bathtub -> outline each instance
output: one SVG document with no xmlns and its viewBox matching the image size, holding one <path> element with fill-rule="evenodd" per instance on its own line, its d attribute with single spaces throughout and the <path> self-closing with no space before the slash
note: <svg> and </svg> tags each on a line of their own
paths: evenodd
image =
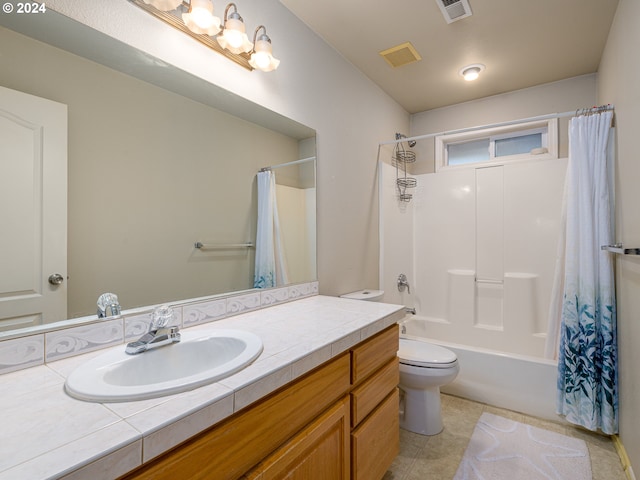
<svg viewBox="0 0 640 480">
<path fill-rule="evenodd" d="M 425 329 L 425 321 L 418 316 L 408 315 L 400 324 L 407 329 L 401 336 L 411 338 L 418 338 L 448 348 L 457 355 L 461 371 L 453 382 L 441 388 L 442 392 L 549 420 L 562 421 L 561 417 L 555 413 L 557 362 L 541 358 L 489 350 L 476 347 L 441 341 L 437 339 L 423 336 Z"/>
</svg>

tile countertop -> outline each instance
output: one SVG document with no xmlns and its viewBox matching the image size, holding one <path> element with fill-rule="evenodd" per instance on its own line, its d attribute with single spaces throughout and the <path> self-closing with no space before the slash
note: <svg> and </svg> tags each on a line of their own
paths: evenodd
<svg viewBox="0 0 640 480">
<path fill-rule="evenodd" d="M 3 418 L 0 436 L 0 479 L 114 479 L 193 436 L 403 318 L 404 306 L 323 296 L 315 296 L 228 318 L 188 329 L 230 328 L 250 330 L 260 336 L 265 349 L 255 362 L 243 370 L 218 382 L 183 393 L 143 401 L 101 404 L 76 400 L 66 394 L 63 387 L 66 376 L 83 362 L 112 349 L 125 348 L 121 345 L 0 376 L 1 391 L 0 408 Z"/>
</svg>

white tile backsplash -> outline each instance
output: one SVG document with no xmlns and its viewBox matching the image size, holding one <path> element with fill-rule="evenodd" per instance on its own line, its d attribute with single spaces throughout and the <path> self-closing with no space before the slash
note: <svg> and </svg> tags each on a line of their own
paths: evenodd
<svg viewBox="0 0 640 480">
<path fill-rule="evenodd" d="M 65 328 L 45 333 L 0 341 L 0 375 L 46 363 L 128 342 L 138 338 L 147 331 L 150 321 L 150 313 L 153 307 L 149 307 L 147 311 L 136 309 L 136 313 L 102 321 L 85 325 Z M 246 292 L 221 298 L 170 304 L 175 308 L 179 323 L 183 328 L 219 320 L 232 316 L 275 305 L 304 297 L 318 294 L 318 282 L 308 283 L 260 291 Z"/>
<path fill-rule="evenodd" d="M 263 307 L 285 302 L 289 300 L 289 287 L 283 287 L 281 288 L 276 288 L 268 290 L 261 292 L 261 304 Z"/>
<path fill-rule="evenodd" d="M 218 320 L 227 317 L 227 299 L 219 299 L 193 304 L 182 306 L 183 314 L 183 323 L 185 327 L 187 327 Z"/>
<path fill-rule="evenodd" d="M 0 342 L 0 374 L 44 364 L 44 334 L 37 335 L 14 339 Z"/>
<path fill-rule="evenodd" d="M 123 343 L 124 339 L 124 323 L 122 318 L 115 319 L 93 324 L 45 333 L 45 357 L 47 362 L 104 348 Z"/>
<path fill-rule="evenodd" d="M 227 313 L 230 315 L 234 315 L 258 309 L 261 305 L 260 300 L 260 292 L 245 294 L 227 298 Z"/>
</svg>

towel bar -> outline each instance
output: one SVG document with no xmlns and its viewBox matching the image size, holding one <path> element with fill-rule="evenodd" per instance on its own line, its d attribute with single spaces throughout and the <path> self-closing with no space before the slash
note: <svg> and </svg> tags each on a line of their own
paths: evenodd
<svg viewBox="0 0 640 480">
<path fill-rule="evenodd" d="M 243 248 L 251 248 L 254 246 L 252 242 L 233 244 L 207 244 L 200 242 L 196 242 L 194 246 L 198 249 L 204 250 L 215 249 L 222 249 Z"/>
<path fill-rule="evenodd" d="M 640 255 L 640 248 L 625 248 L 622 243 L 618 243 L 613 245 L 602 245 L 601 250 L 608 251 L 612 253 L 624 255 Z"/>
</svg>

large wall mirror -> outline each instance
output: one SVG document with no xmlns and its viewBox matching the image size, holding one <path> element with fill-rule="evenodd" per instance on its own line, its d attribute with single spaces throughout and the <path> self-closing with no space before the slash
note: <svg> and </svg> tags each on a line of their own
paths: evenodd
<svg viewBox="0 0 640 480">
<path fill-rule="evenodd" d="M 61 320 L 95 315 L 98 294 L 116 292 L 124 309 L 249 289 L 253 287 L 254 249 L 249 244 L 256 242 L 257 193 L 256 174 L 262 168 L 290 163 L 294 165 L 275 169 L 281 225 L 291 284 L 316 279 L 315 230 L 315 131 L 181 71 L 50 10 L 46 15 L 0 15 L 0 86 L 66 105 L 68 122 L 67 228 L 66 269 L 61 285 L 49 285 L 46 277 L 57 272 L 39 271 L 41 289 L 61 293 L 66 297 L 65 312 L 47 317 L 14 314 L 4 301 L 16 293 L 7 288 L 0 292 L 0 331 L 54 323 Z M 14 271 L 21 243 L 14 239 L 14 247 L 0 253 L 0 263 Z M 195 248 L 196 241 L 216 247 L 209 249 Z M 17 216 L 14 206 L 0 210 Z M 39 252 L 37 243 L 28 240 L 28 247 Z M 8 178 L 10 165 L 1 172 Z M 5 267 L 2 276 L 13 275 Z"/>
</svg>

